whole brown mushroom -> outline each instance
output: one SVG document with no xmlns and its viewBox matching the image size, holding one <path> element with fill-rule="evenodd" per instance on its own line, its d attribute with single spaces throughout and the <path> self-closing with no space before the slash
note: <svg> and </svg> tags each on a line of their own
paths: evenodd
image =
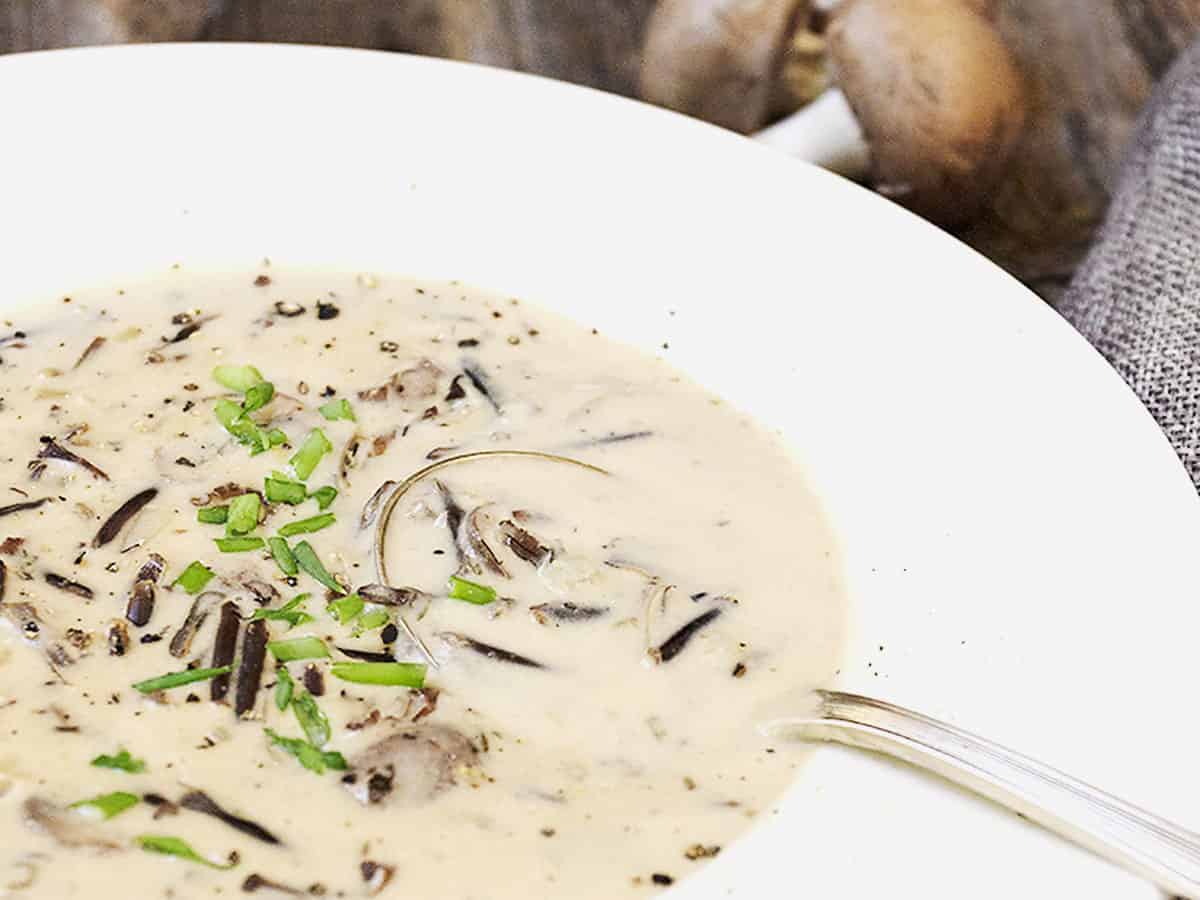
<svg viewBox="0 0 1200 900">
<path fill-rule="evenodd" d="M 1025 121 L 1025 97 L 1018 67 L 990 20 L 994 0 L 844 0 L 831 7 L 808 0 L 662 0 L 649 26 L 641 82 L 643 98 L 757 137 L 762 142 L 853 177 L 866 177 L 877 190 L 940 224 L 953 225 L 973 214 L 1002 176 Z M 798 28 L 821 31 L 832 86 L 807 107 L 760 131 L 771 111 L 769 101 Z"/>
</svg>

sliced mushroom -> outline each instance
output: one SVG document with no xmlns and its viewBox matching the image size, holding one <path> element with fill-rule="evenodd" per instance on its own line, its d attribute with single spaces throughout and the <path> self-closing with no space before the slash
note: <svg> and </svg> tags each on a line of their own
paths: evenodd
<svg viewBox="0 0 1200 900">
<path fill-rule="evenodd" d="M 505 578 L 510 577 L 501 562 L 483 536 L 483 527 L 486 514 L 483 506 L 474 508 L 466 518 L 464 527 L 459 529 L 458 537 L 459 547 L 464 561 L 471 572 L 478 573 L 485 570 Z"/>
<path fill-rule="evenodd" d="M 31 796 L 23 803 L 23 814 L 26 822 L 31 827 L 49 834 L 60 845 L 67 848 L 90 847 L 108 851 L 120 849 L 120 845 L 104 832 L 102 828 L 75 815 L 69 810 L 40 797 Z"/>
<path fill-rule="evenodd" d="M 423 723 L 399 727 L 387 736 L 367 748 L 350 761 L 353 775 L 345 777 L 344 782 L 352 795 L 364 805 L 418 806 L 428 802 L 441 792 L 455 785 L 460 770 L 477 765 L 479 755 L 470 740 L 459 731 L 441 724 Z"/>
<path fill-rule="evenodd" d="M 823 29 L 833 87 L 803 109 L 757 134 L 761 142 L 851 176 L 867 175 L 877 190 L 927 217 L 949 226 L 972 215 L 1002 175 L 1022 130 L 1026 112 L 1023 82 L 1015 60 L 992 23 L 995 5 L 985 0 L 840 0 L 828 14 L 815 15 L 811 0 L 662 0 L 649 26 L 641 78 L 642 97 L 747 134 L 763 127 L 771 111 L 771 95 L 777 92 L 789 54 L 799 32 Z"/>
<path fill-rule="evenodd" d="M 438 383 L 443 371 L 428 359 L 422 359 L 413 367 L 404 370 L 392 376 L 390 383 L 391 387 L 400 397 L 402 401 L 427 399 L 437 394 Z"/>
</svg>

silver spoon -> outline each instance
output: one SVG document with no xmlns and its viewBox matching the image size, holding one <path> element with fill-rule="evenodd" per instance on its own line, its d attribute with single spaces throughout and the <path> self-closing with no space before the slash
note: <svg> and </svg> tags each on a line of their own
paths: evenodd
<svg viewBox="0 0 1200 900">
<path fill-rule="evenodd" d="M 866 696 L 822 690 L 814 692 L 815 704 L 811 715 L 773 720 L 761 729 L 769 735 L 836 742 L 880 752 L 930 771 L 1021 814 L 1052 831 L 1146 878 L 1171 894 L 1200 900 L 1200 836 L 1164 819 L 1018 753 L 921 714 Z"/>
</svg>

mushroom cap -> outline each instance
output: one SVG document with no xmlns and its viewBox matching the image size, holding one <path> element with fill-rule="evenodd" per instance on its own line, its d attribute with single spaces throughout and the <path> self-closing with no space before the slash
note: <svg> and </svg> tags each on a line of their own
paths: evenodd
<svg viewBox="0 0 1200 900">
<path fill-rule="evenodd" d="M 811 10 L 810 0 L 660 0 L 647 26 L 638 94 L 644 99 L 745 134 L 766 124 L 784 54 L 798 23 L 805 21 Z"/>
<path fill-rule="evenodd" d="M 928 218 L 948 225 L 961 221 L 976 211 L 1000 177 L 1021 133 L 1025 117 L 1024 89 L 1016 62 L 983 12 L 980 0 L 846 0 L 833 17 L 828 31 L 829 51 L 836 78 L 860 124 L 871 151 L 872 174 L 876 189 Z"/>
</svg>

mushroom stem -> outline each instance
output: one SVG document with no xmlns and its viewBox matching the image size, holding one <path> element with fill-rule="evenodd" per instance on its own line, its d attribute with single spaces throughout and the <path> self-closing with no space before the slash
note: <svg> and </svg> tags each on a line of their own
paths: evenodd
<svg viewBox="0 0 1200 900">
<path fill-rule="evenodd" d="M 755 133 L 752 138 L 763 144 L 805 161 L 854 179 L 866 177 L 870 160 L 869 149 L 861 128 L 843 93 L 838 88 L 830 88 L 804 108 Z"/>
</svg>

